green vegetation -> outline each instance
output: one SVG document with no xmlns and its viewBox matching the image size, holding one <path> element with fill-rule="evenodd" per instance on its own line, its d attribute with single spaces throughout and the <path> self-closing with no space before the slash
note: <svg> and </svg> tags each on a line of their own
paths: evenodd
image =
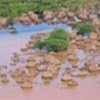
<svg viewBox="0 0 100 100">
<path fill-rule="evenodd" d="M 48 52 L 53 51 L 57 52 L 60 51 L 67 49 L 69 45 L 69 40 L 68 33 L 63 29 L 57 29 L 53 30 L 50 34 L 50 37 L 48 39 L 41 42 L 42 41 L 37 41 L 35 45 L 35 47 L 41 49 L 45 47 L 46 48 Z"/>
<path fill-rule="evenodd" d="M 20 15 L 22 13 L 27 12 L 31 10 L 36 12 L 37 13 L 41 13 L 46 10 L 50 10 L 57 11 L 61 9 L 62 8 L 70 8 L 76 10 L 80 10 L 87 7 L 92 6 L 100 6 L 100 4 L 99 0 L 97 0 L 89 2 L 91 0 L 0 0 L 0 16 L 2 17 L 6 17 L 10 19 L 10 20 L 14 18 L 16 16 Z"/>
<path fill-rule="evenodd" d="M 70 24 L 74 29 L 78 30 L 78 34 L 82 34 L 83 35 L 85 33 L 89 33 L 95 30 L 95 27 L 92 25 L 88 23 L 83 23 L 77 24 L 79 23 L 72 23 L 74 24 Z"/>
<path fill-rule="evenodd" d="M 41 49 L 46 45 L 46 42 L 44 41 L 38 41 L 35 43 L 35 47 Z"/>
<path fill-rule="evenodd" d="M 77 33 L 82 34 L 86 33 L 85 32 L 89 33 L 93 31 L 94 31 L 94 29 L 93 25 L 86 23 L 84 23 L 80 25 L 79 28 L 79 32 Z"/>
<path fill-rule="evenodd" d="M 78 29 L 80 25 L 80 23 L 71 23 L 70 26 L 72 26 L 73 29 Z"/>
</svg>

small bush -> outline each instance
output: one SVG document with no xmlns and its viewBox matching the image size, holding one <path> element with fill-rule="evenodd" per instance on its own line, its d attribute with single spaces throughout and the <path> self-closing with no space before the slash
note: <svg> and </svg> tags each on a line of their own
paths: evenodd
<svg viewBox="0 0 100 100">
<path fill-rule="evenodd" d="M 55 30 L 51 32 L 50 37 L 46 40 L 45 40 L 42 42 L 38 41 L 35 43 L 35 47 L 41 49 L 43 49 L 45 47 L 46 48 L 48 52 L 53 51 L 57 52 L 60 51 L 67 49 L 69 45 L 69 40 L 67 32 L 63 29 L 55 29 Z"/>
<path fill-rule="evenodd" d="M 68 34 L 67 33 L 64 29 L 60 28 L 59 29 L 57 28 L 55 29 L 53 30 L 55 31 L 52 31 L 49 38 L 53 38 L 66 40 L 68 38 Z"/>
<path fill-rule="evenodd" d="M 94 31 L 94 27 L 90 24 L 86 23 L 82 23 L 84 24 L 80 24 L 79 28 L 79 32 L 77 33 L 82 34 L 86 33 L 84 32 L 91 33 L 89 32 Z"/>
<path fill-rule="evenodd" d="M 78 34 L 80 34 L 84 35 L 84 33 L 89 33 L 95 30 L 95 27 L 92 25 L 88 23 L 84 23 L 76 24 L 78 23 L 73 23 L 69 25 L 73 26 L 71 27 L 77 30 L 78 32 Z"/>
<path fill-rule="evenodd" d="M 46 45 L 45 46 L 48 52 L 53 51 L 57 52 L 60 51 L 65 50 L 68 46 L 69 44 L 67 43 L 69 42 L 61 39 L 50 39 L 46 41 Z"/>
</svg>

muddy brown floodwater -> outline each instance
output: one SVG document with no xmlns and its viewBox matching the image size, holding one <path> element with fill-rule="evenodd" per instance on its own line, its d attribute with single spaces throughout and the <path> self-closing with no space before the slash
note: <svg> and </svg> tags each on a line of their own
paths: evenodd
<svg viewBox="0 0 100 100">
<path fill-rule="evenodd" d="M 77 87 L 71 88 L 62 83 L 55 79 L 55 80 L 51 82 L 52 83 L 48 85 L 42 84 L 44 83 L 38 82 L 42 79 L 36 78 L 34 83 L 33 84 L 33 90 L 29 91 L 22 91 L 20 87 L 16 83 L 13 79 L 9 79 L 11 80 L 9 84 L 5 85 L 4 85 L 0 83 L 0 100 L 100 100 L 100 77 L 99 75 L 95 77 L 88 77 L 84 79 L 76 79 L 79 85 Z M 20 48 L 25 45 L 28 41 L 28 37 L 26 40 L 25 38 L 27 37 L 22 38 L 16 37 L 16 39 L 14 38 L 9 38 L 9 42 L 7 38 L 1 39 L 0 37 L 0 65 L 8 65 L 10 70 L 10 65 L 9 65 L 11 56 L 13 52 L 20 52 Z M 57 81 L 59 82 L 56 82 Z"/>
<path fill-rule="evenodd" d="M 53 85 L 45 86 L 38 85 L 38 87 L 35 87 L 35 84 L 33 90 L 27 93 L 26 93 L 22 91 L 21 90 L 20 88 L 13 85 L 13 86 L 11 85 L 3 87 L 0 87 L 0 99 L 3 100 L 56 100 L 54 99 L 61 100 L 68 100 L 66 99 L 73 100 L 99 100 L 100 96 L 100 79 L 99 79 L 100 77 L 96 77 L 98 78 L 89 78 L 78 82 L 80 82 L 80 83 L 78 87 L 76 88 L 69 88 L 65 86 L 60 85 L 60 84 L 57 86 Z M 61 88 L 58 88 L 59 87 Z"/>
</svg>

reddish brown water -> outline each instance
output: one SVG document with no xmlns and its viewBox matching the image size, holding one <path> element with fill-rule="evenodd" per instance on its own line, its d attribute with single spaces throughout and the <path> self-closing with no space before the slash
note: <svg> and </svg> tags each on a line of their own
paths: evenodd
<svg viewBox="0 0 100 100">
<path fill-rule="evenodd" d="M 34 82 L 33 86 L 33 90 L 28 92 L 22 91 L 18 85 L 12 80 L 12 83 L 10 80 L 10 83 L 8 85 L 4 86 L 0 83 L 0 100 L 100 100 L 100 76 L 95 76 L 97 77 L 89 77 L 83 80 L 81 79 L 77 80 L 77 81 L 79 84 L 79 86 L 75 88 L 69 88 L 65 85 L 59 82 L 57 83 L 59 84 L 55 84 L 55 82 L 50 85 L 46 85 L 36 84 Z M 6 38 L 5 40 L 1 39 L 0 40 L 0 65 L 8 65 L 8 64 L 10 61 L 10 57 L 11 57 L 13 52 L 19 52 L 20 48 L 27 43 L 27 38 L 25 41 L 25 38 L 15 38 L 17 39 L 12 38 L 12 40 L 10 37 L 9 42 Z"/>
<path fill-rule="evenodd" d="M 0 86 L 0 100 L 56 100 L 54 99 L 59 100 L 68 100 L 66 99 L 73 100 L 99 100 L 100 98 L 100 79 L 97 79 L 100 78 L 99 76 L 98 78 L 89 78 L 82 81 L 80 81 L 80 83 L 78 87 L 74 89 L 69 88 L 63 85 L 64 86 L 60 85 L 59 86 L 51 85 L 42 87 L 44 86 L 42 86 L 34 87 L 33 91 L 27 93 L 22 91 L 19 87 L 13 86 L 6 86 L 1 88 Z"/>
</svg>

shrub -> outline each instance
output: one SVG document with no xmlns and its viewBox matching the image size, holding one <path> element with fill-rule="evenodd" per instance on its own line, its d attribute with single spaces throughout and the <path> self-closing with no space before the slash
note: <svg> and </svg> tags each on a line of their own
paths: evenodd
<svg viewBox="0 0 100 100">
<path fill-rule="evenodd" d="M 65 50 L 68 46 L 69 44 L 67 43 L 69 42 L 61 39 L 51 39 L 53 38 L 50 39 L 46 41 L 46 45 L 45 46 L 48 52 L 53 51 L 57 52 L 60 51 Z"/>
<path fill-rule="evenodd" d="M 85 32 L 90 33 L 92 31 L 94 31 L 94 27 L 90 24 L 86 23 L 82 23 L 81 25 L 80 23 L 79 30 L 78 34 L 84 34 Z"/>
<path fill-rule="evenodd" d="M 50 37 L 46 40 L 45 40 L 42 42 L 38 41 L 35 43 L 35 47 L 41 49 L 45 47 L 46 48 L 48 52 L 53 51 L 57 52 L 60 51 L 67 49 L 69 45 L 69 38 L 67 32 L 63 29 L 53 29 L 55 30 L 51 32 Z"/>
<path fill-rule="evenodd" d="M 66 31 L 62 28 L 58 28 L 54 29 L 51 33 L 49 38 L 53 38 L 66 40 L 68 37 L 68 35 Z"/>
<path fill-rule="evenodd" d="M 78 34 L 80 34 L 84 35 L 84 33 L 90 33 L 90 32 L 95 30 L 95 27 L 92 25 L 88 23 L 84 23 L 76 24 L 78 23 L 73 23 L 69 25 L 73 26 L 71 27 L 77 30 L 78 32 Z"/>
</svg>

